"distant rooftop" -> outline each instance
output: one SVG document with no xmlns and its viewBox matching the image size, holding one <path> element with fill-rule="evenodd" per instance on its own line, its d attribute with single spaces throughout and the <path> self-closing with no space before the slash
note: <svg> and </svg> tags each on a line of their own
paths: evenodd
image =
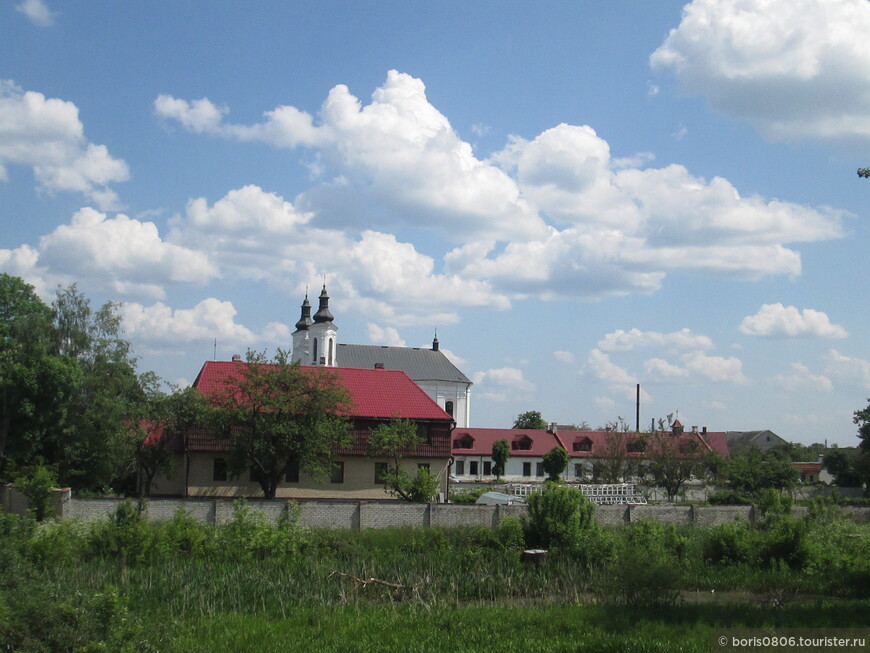
<svg viewBox="0 0 870 653">
<path fill-rule="evenodd" d="M 471 384 L 470 380 L 446 357 L 442 351 L 425 348 L 393 347 L 387 346 L 343 344 L 339 343 L 337 351 L 337 362 L 341 367 L 363 369 L 372 369 L 378 364 L 383 364 L 385 370 L 402 370 L 415 382 L 428 381 L 445 381 Z"/>
</svg>

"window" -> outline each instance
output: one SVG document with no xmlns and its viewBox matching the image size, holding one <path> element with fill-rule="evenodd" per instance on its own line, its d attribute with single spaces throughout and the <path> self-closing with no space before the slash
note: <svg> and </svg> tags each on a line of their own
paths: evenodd
<svg viewBox="0 0 870 653">
<path fill-rule="evenodd" d="M 213 462 L 213 481 L 227 481 L 227 461 L 222 458 L 215 458 Z"/>
<path fill-rule="evenodd" d="M 544 472 L 543 463 L 538 462 L 540 463 L 536 463 L 536 477 L 540 477 L 544 476 Z"/>
<path fill-rule="evenodd" d="M 385 462 L 376 462 L 374 465 L 375 474 L 374 472 L 374 484 L 385 484 L 384 476 L 388 469 L 388 464 Z"/>
<path fill-rule="evenodd" d="M 463 461 L 456 461 L 455 464 L 455 474 L 458 475 L 464 475 L 465 471 L 465 462 Z"/>
<path fill-rule="evenodd" d="M 492 474 L 492 462 L 490 461 L 484 461 L 483 464 L 483 475 L 488 476 Z"/>
<path fill-rule="evenodd" d="M 431 440 L 430 425 L 426 423 L 417 423 L 417 430 L 418 440 L 422 443 L 426 444 L 431 445 Z"/>
<path fill-rule="evenodd" d="M 328 359 L 328 363 L 331 367 L 333 364 L 333 359 L 334 351 L 333 353 L 334 341 L 330 337 L 329 342 Z"/>
<path fill-rule="evenodd" d="M 344 483 L 344 462 L 334 462 L 331 470 L 330 479 L 331 483 Z"/>
<path fill-rule="evenodd" d="M 583 476 L 583 465 L 580 463 L 578 463 L 574 465 L 575 473 L 575 477 L 579 478 Z"/>
<path fill-rule="evenodd" d="M 454 415 L 454 402 L 452 401 L 446 401 L 445 406 L 445 412 L 447 412 L 452 418 Z"/>
<path fill-rule="evenodd" d="M 478 472 L 478 462 L 476 461 L 469 461 L 469 474 L 475 476 L 477 476 Z"/>
<path fill-rule="evenodd" d="M 522 475 L 525 477 L 530 477 L 531 475 L 531 463 L 529 462 L 526 462 L 522 463 Z"/>
<path fill-rule="evenodd" d="M 530 450 L 532 442 L 530 438 L 524 435 L 523 437 L 512 442 L 512 449 L 517 450 Z"/>
<path fill-rule="evenodd" d="M 466 434 L 464 437 L 458 438 L 454 441 L 454 448 L 459 449 L 473 449 L 473 438 L 472 438 Z"/>
<path fill-rule="evenodd" d="M 299 463 L 298 459 L 292 459 L 289 463 L 285 475 L 285 482 L 290 483 L 299 483 Z"/>
<path fill-rule="evenodd" d="M 318 343 L 316 338 L 314 338 L 313 341 L 313 349 L 312 364 L 316 366 L 318 359 Z"/>
<path fill-rule="evenodd" d="M 592 445 L 591 440 L 587 437 L 580 440 L 575 441 L 573 445 L 573 450 L 581 452 L 587 452 L 591 451 Z"/>
<path fill-rule="evenodd" d="M 646 449 L 646 444 L 644 440 L 638 438 L 628 443 L 627 448 L 627 452 L 638 453 L 643 453 Z"/>
</svg>

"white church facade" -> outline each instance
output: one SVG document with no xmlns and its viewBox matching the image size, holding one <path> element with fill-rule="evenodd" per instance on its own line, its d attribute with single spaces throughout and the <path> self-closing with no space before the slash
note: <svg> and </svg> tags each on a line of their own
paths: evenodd
<svg viewBox="0 0 870 653">
<path fill-rule="evenodd" d="M 307 293 L 301 307 L 301 316 L 292 335 L 292 360 L 307 366 L 340 367 L 360 369 L 382 368 L 403 371 L 444 410 L 454 418 L 457 427 L 467 428 L 470 423 L 470 392 L 472 383 L 442 352 L 436 335 L 430 348 L 343 344 L 338 342 L 338 327 L 333 323 L 334 318 L 329 309 L 329 297 L 324 283 L 319 299 L 318 311 L 312 316 Z"/>
</svg>

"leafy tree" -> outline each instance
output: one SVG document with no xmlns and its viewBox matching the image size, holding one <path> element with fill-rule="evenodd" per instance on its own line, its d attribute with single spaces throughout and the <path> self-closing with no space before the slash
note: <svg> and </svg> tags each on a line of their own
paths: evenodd
<svg viewBox="0 0 870 653">
<path fill-rule="evenodd" d="M 859 168 L 857 172 L 858 176 L 861 177 L 866 178 L 870 178 L 870 168 Z"/>
<path fill-rule="evenodd" d="M 65 428 L 54 433 L 44 443 L 45 459 L 57 463 L 60 482 L 75 489 L 104 490 L 120 477 L 130 456 L 129 429 L 145 396 L 130 345 L 121 335 L 121 318 L 116 303 L 110 302 L 93 312 L 89 301 L 74 285 L 58 288 L 55 301 L 52 306 L 57 350 L 60 355 L 75 362 L 78 369 L 77 381 L 66 400 Z"/>
<path fill-rule="evenodd" d="M 636 460 L 629 456 L 628 447 L 631 438 L 636 436 L 623 431 L 612 431 L 608 433 L 598 461 L 593 465 L 593 475 L 596 481 L 607 483 L 619 483 L 637 474 L 639 470 L 639 466 Z"/>
<path fill-rule="evenodd" d="M 404 453 L 413 451 L 420 442 L 416 423 L 406 419 L 394 419 L 373 429 L 369 437 L 369 454 L 375 456 L 379 455 L 392 458 L 392 467 L 383 472 L 380 478 L 385 484 L 385 491 L 406 501 L 429 502 L 437 495 L 438 487 L 437 481 L 426 467 L 418 467 L 416 476 L 411 476 L 401 468 L 401 460 Z"/>
<path fill-rule="evenodd" d="M 858 436 L 861 441 L 858 446 L 859 450 L 866 454 L 870 454 L 870 404 L 867 408 L 853 412 L 853 421 L 858 427 Z"/>
<path fill-rule="evenodd" d="M 350 424 L 344 415 L 349 405 L 350 397 L 336 375 L 323 368 L 302 368 L 298 363 L 290 363 L 286 352 L 279 350 L 271 362 L 264 355 L 248 351 L 246 364 L 239 365 L 237 374 L 226 379 L 223 390 L 211 398 L 221 427 L 229 441 L 231 449 L 228 459 L 228 470 L 237 477 L 248 468 L 268 499 L 274 498 L 279 483 L 291 466 L 297 464 L 300 470 L 315 475 L 325 476 L 333 464 L 335 448 L 349 446 L 351 441 Z"/>
<path fill-rule="evenodd" d="M 45 454 L 43 445 L 47 435 L 64 430 L 65 401 L 76 381 L 78 370 L 74 362 L 56 355 L 54 348 L 54 334 L 51 309 L 40 300 L 32 287 L 16 277 L 0 273 L 0 480 L 13 481 L 15 469 L 33 465 L 38 457 Z"/>
<path fill-rule="evenodd" d="M 858 456 L 857 452 L 850 452 L 840 449 L 833 449 L 826 454 L 823 459 L 823 465 L 834 478 L 834 484 L 840 487 L 860 487 L 864 482 L 855 466 L 858 461 Z"/>
<path fill-rule="evenodd" d="M 798 473 L 789 460 L 785 460 L 770 452 L 763 453 L 754 447 L 733 455 L 727 467 L 727 482 L 730 488 L 741 494 L 749 496 L 757 496 L 764 490 L 770 488 L 781 490 L 790 490 L 797 484 Z"/>
<path fill-rule="evenodd" d="M 539 411 L 528 411 L 518 415 L 512 427 L 516 429 L 541 430 L 546 430 L 548 425 Z"/>
<path fill-rule="evenodd" d="M 663 489 L 667 495 L 668 501 L 672 502 L 679 493 L 686 481 L 701 472 L 703 465 L 699 453 L 700 445 L 697 440 L 677 437 L 673 436 L 666 432 L 658 432 L 652 436 L 652 441 L 647 454 L 649 463 L 647 469 L 655 484 Z"/>
<path fill-rule="evenodd" d="M 505 472 L 507 462 L 511 456 L 510 444 L 506 440 L 502 439 L 497 441 L 493 444 L 492 453 L 491 455 L 494 463 L 493 471 L 498 481 Z"/>
<path fill-rule="evenodd" d="M 147 397 L 142 405 L 141 417 L 130 431 L 136 477 L 136 494 L 141 497 L 150 496 L 153 480 L 158 474 L 171 472 L 174 455 L 169 445 L 172 438 L 185 440 L 193 429 L 205 427 L 214 419 L 209 405 L 201 393 L 193 387 L 181 388 L 174 386 L 168 395 L 159 389 L 159 379 L 151 373 L 142 376 L 142 385 Z"/>
<path fill-rule="evenodd" d="M 542 461 L 544 470 L 548 476 L 548 481 L 558 481 L 561 475 L 567 467 L 569 459 L 567 451 L 562 446 L 556 446 L 544 455 Z"/>
</svg>

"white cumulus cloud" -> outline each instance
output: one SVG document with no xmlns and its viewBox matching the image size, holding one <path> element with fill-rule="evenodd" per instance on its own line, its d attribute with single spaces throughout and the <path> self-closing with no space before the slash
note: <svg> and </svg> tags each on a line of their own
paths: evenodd
<svg viewBox="0 0 870 653">
<path fill-rule="evenodd" d="M 836 339 L 848 337 L 848 332 L 842 327 L 831 323 L 828 315 L 823 312 L 810 309 L 801 310 L 793 306 L 786 307 L 779 303 L 763 305 L 756 314 L 743 319 L 739 330 L 748 335 L 778 338 L 787 337 L 816 337 Z"/>
<path fill-rule="evenodd" d="M 115 191 L 110 188 L 110 184 L 127 180 L 130 175 L 127 164 L 122 160 L 112 157 L 105 146 L 88 142 L 84 135 L 84 127 L 78 116 L 78 109 L 72 102 L 46 97 L 41 93 L 23 90 L 10 81 L 0 81 L 0 180 L 7 179 L 6 166 L 21 165 L 31 167 L 39 189 L 49 192 L 62 191 L 79 192 L 103 210 L 115 209 L 119 204 Z"/>
<path fill-rule="evenodd" d="M 43 0 L 26 0 L 15 6 L 16 10 L 22 13 L 37 26 L 42 27 L 48 27 L 54 24 L 55 14 L 49 8 Z"/>
<path fill-rule="evenodd" d="M 694 0 L 684 7 L 681 22 L 650 57 L 652 69 L 672 71 L 687 89 L 706 98 L 714 108 L 724 113 L 751 121 L 768 136 L 784 140 L 808 139 L 841 141 L 870 138 L 870 50 L 865 46 L 870 29 L 870 4 L 864 0 Z"/>
<path fill-rule="evenodd" d="M 603 339 L 599 341 L 598 346 L 602 351 L 630 351 L 641 348 L 652 347 L 671 347 L 681 349 L 711 349 L 714 345 L 709 337 L 693 333 L 690 329 L 686 328 L 670 333 L 661 333 L 653 331 L 644 331 L 634 328 L 629 331 L 619 330 L 606 334 Z"/>
</svg>

